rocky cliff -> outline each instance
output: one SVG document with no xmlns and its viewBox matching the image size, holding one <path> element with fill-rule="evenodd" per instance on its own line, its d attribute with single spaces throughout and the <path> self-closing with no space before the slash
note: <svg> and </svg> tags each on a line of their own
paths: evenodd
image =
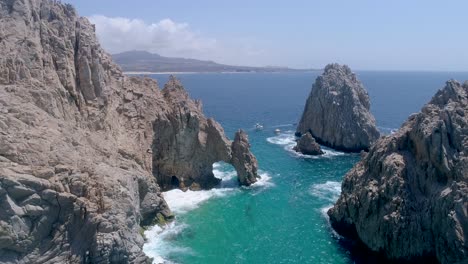
<svg viewBox="0 0 468 264">
<path fill-rule="evenodd" d="M 333 227 L 341 234 L 359 239 L 371 250 L 381 252 L 391 259 L 410 260 L 432 259 L 442 263 L 468 263 L 468 257 L 468 82 L 463 85 L 455 81 L 449 81 L 443 89 L 437 92 L 430 102 L 422 108 L 420 113 L 412 115 L 396 133 L 379 139 L 361 161 L 345 176 L 342 186 L 342 194 L 333 208 L 328 212 Z"/>
<path fill-rule="evenodd" d="M 203 116 L 200 104 L 189 99 L 187 94 L 174 78 L 161 91 L 155 81 L 147 78 L 127 78 L 101 48 L 95 36 L 94 27 L 86 18 L 79 17 L 71 6 L 48 0 L 0 0 L 0 263 L 146 263 L 150 260 L 140 251 L 144 241 L 140 233 L 141 226 L 153 223 L 157 219 L 164 221 L 171 218 L 171 213 L 161 195 L 157 181 L 163 175 L 181 177 L 191 175 L 193 181 L 203 187 L 210 187 L 205 178 L 214 161 L 224 160 L 231 161 L 231 146 L 219 124 Z"/>
<path fill-rule="evenodd" d="M 358 152 L 362 150 L 367 150 L 369 147 L 379 136 L 374 117 L 370 112 L 370 102 L 369 97 L 362 84 L 348 66 L 336 64 L 330 64 L 325 67 L 323 74 L 316 79 L 306 103 L 302 116 L 297 128 L 297 134 L 300 135 L 310 132 L 317 142 L 323 145 L 339 150 L 354 152 Z"/>
</svg>

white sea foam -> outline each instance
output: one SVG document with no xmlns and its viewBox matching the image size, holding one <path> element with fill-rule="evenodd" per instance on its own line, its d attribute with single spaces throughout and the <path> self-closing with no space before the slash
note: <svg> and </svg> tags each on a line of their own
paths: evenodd
<svg viewBox="0 0 468 264">
<path fill-rule="evenodd" d="M 322 146 L 321 145 L 324 154 L 316 156 L 312 155 L 307 155 L 294 151 L 293 149 L 296 144 L 296 139 L 293 131 L 285 131 L 285 132 L 273 137 L 270 137 L 266 139 L 269 143 L 280 145 L 293 156 L 301 158 L 313 159 L 324 158 L 328 158 L 338 156 L 347 155 L 346 153 L 338 151 Z"/>
<path fill-rule="evenodd" d="M 272 128 L 287 127 L 293 126 L 293 124 L 282 124 L 278 125 L 272 126 Z"/>
<path fill-rule="evenodd" d="M 329 209 L 333 207 L 333 203 L 338 199 L 341 192 L 341 183 L 333 181 L 329 181 L 319 184 L 313 184 L 310 190 L 311 195 L 321 200 L 327 201 L 331 203 L 319 209 L 321 214 L 326 220 L 332 232 L 335 236 L 339 237 L 339 235 L 331 226 L 329 217 L 327 213 Z"/>
<path fill-rule="evenodd" d="M 153 258 L 153 264 L 172 263 L 164 258 L 172 254 L 193 254 L 190 248 L 188 248 L 177 246 L 169 242 L 175 239 L 179 235 L 188 227 L 184 224 L 180 224 L 176 221 L 174 221 L 169 224 L 163 227 L 156 225 L 144 232 L 145 236 L 149 242 L 144 244 L 143 250 L 147 256 Z"/>
<path fill-rule="evenodd" d="M 381 134 L 386 135 L 394 134 L 398 129 L 399 128 L 394 128 L 384 127 L 378 126 L 380 127 L 377 127 Z"/>
<path fill-rule="evenodd" d="M 238 183 L 237 184 L 236 172 L 230 168 L 227 168 L 227 165 L 220 163 L 215 163 L 213 166 L 213 174 L 218 178 L 222 180 L 219 187 L 208 190 L 193 191 L 189 190 L 185 191 L 178 189 L 171 190 L 163 193 L 164 198 L 172 211 L 178 215 L 186 213 L 199 207 L 204 202 L 212 198 L 219 197 L 223 197 L 237 191 Z"/>
<path fill-rule="evenodd" d="M 338 199 L 341 192 L 341 183 L 339 182 L 332 181 L 328 181 L 320 184 L 316 184 L 312 185 L 310 192 L 312 195 L 322 200 L 328 201 L 333 203 Z"/>
<path fill-rule="evenodd" d="M 184 248 L 176 246 L 172 241 L 185 229 L 188 227 L 186 224 L 177 222 L 177 215 L 181 215 L 197 208 L 202 204 L 210 199 L 215 198 L 224 197 L 239 192 L 243 189 L 253 189 L 252 196 L 267 188 L 274 185 L 269 174 L 259 170 L 260 179 L 255 183 L 248 187 L 244 187 L 240 188 L 237 179 L 237 174 L 231 166 L 221 163 L 215 163 L 213 166 L 213 172 L 216 177 L 222 180 L 219 186 L 210 190 L 192 191 L 189 190 L 185 192 L 177 189 L 162 193 L 168 205 L 176 216 L 176 220 L 172 222 L 164 227 L 155 226 L 145 232 L 145 235 L 148 240 L 143 249 L 146 254 L 154 259 L 153 264 L 168 263 L 172 263 L 165 259 L 172 254 L 194 254 L 189 248 Z"/>
</svg>

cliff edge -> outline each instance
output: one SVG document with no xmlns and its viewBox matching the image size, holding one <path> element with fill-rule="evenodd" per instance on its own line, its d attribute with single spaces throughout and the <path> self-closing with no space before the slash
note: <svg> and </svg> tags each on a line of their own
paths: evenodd
<svg viewBox="0 0 468 264">
<path fill-rule="evenodd" d="M 85 18 L 78 16 L 72 6 L 49 0 L 0 0 L 0 227 L 0 263 L 150 263 L 141 250 L 144 240 L 140 234 L 141 226 L 171 219 L 172 215 L 161 194 L 157 183 L 160 175 L 181 177 L 179 173 L 190 174 L 196 183 L 204 188 L 213 161 L 231 160 L 231 144 L 218 123 L 204 117 L 199 103 L 191 100 L 174 78 L 161 91 L 154 80 L 147 78 L 126 77 L 101 47 L 96 39 L 94 26 Z M 174 149 L 211 157 L 206 159 L 186 158 L 182 164 L 178 159 L 187 154 L 168 155 Z M 186 167 L 178 171 L 157 169 L 166 166 L 179 169 L 178 165 Z M 186 127 L 193 128 L 195 132 L 187 131 Z"/>
<path fill-rule="evenodd" d="M 341 234 L 361 240 L 371 250 L 382 253 L 389 259 L 406 261 L 433 260 L 442 263 L 468 263 L 468 95 L 468 81 L 463 85 L 455 81 L 449 81 L 443 89 L 437 92 L 430 102 L 423 107 L 420 113 L 412 115 L 396 133 L 380 138 L 345 177 L 342 186 L 342 193 L 335 206 L 328 211 L 332 225 Z"/>
</svg>

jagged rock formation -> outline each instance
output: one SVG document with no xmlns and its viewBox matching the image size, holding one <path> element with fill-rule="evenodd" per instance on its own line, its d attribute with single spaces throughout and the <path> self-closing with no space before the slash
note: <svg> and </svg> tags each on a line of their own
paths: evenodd
<svg viewBox="0 0 468 264">
<path fill-rule="evenodd" d="M 297 144 L 293 149 L 297 152 L 308 155 L 320 155 L 324 153 L 321 148 L 320 146 L 315 140 L 310 133 L 311 132 L 307 132 L 301 136 L 297 142 Z"/>
<path fill-rule="evenodd" d="M 234 141 L 233 141 L 231 146 L 232 152 L 232 157 L 230 163 L 233 165 L 237 172 L 240 184 L 245 185 L 250 185 L 256 182 L 258 177 L 257 170 L 257 161 L 254 155 L 250 151 L 250 146 L 247 134 L 242 130 L 238 130 L 235 135 Z"/>
<path fill-rule="evenodd" d="M 317 142 L 323 145 L 339 150 L 351 152 L 359 152 L 367 149 L 379 136 L 374 117 L 370 112 L 370 102 L 369 97 L 362 84 L 348 66 L 336 64 L 330 64 L 325 67 L 324 73 L 316 79 L 306 103 L 304 111 L 297 129 L 297 136 L 309 132 L 310 132 Z"/>
<path fill-rule="evenodd" d="M 401 260 L 436 259 L 441 263 L 468 263 L 468 100 L 468 81 L 463 86 L 455 81 L 449 81 L 444 89 L 438 91 L 429 103 L 423 107 L 421 112 L 411 116 L 396 133 L 379 139 L 371 148 L 369 152 L 345 177 L 342 187 L 342 194 L 333 208 L 328 211 L 332 225 L 339 233 L 359 239 L 372 250 L 384 253 L 388 258 Z"/>
<path fill-rule="evenodd" d="M 154 173 L 160 186 L 165 190 L 175 188 L 185 189 L 189 188 L 193 190 L 202 189 L 208 189 L 219 183 L 220 179 L 213 177 L 213 163 L 220 161 L 231 163 L 236 169 L 240 183 L 244 185 L 250 185 L 256 181 L 257 173 L 257 161 L 250 151 L 247 135 L 242 131 L 242 142 L 238 140 L 238 131 L 232 144 L 226 137 L 223 129 L 215 120 L 205 118 L 202 112 L 201 102 L 191 100 L 182 86 L 175 78 L 171 78 L 162 91 L 165 100 L 171 107 L 165 118 L 158 118 L 154 124 L 155 136 L 153 146 L 153 159 Z"/>
<path fill-rule="evenodd" d="M 184 120 L 175 118 L 189 113 L 193 102 L 185 97 L 176 99 L 181 93 L 159 90 L 156 81 L 146 78 L 127 78 L 101 48 L 95 37 L 94 28 L 86 18 L 79 17 L 71 6 L 48 0 L 0 0 L 0 251 L 0 263 L 148 263 L 149 259 L 140 251 L 144 241 L 140 233 L 141 225 L 151 224 L 155 219 L 171 219 L 171 213 L 160 193 L 160 189 L 153 174 L 158 138 L 163 141 L 157 127 L 164 120 L 169 120 L 170 130 L 177 134 L 182 134 Z M 204 146 L 184 145 L 178 141 L 172 147 L 190 152 L 195 148 L 206 148 L 195 152 L 207 156 L 220 139 L 225 137 L 219 124 L 208 120 L 205 128 L 202 124 L 198 136 L 207 142 Z M 188 167 L 197 168 L 196 160 L 185 160 Z M 225 154 L 220 151 L 218 159 L 229 157 L 229 143 Z M 168 164 L 175 163 L 172 157 L 165 157 Z M 201 110 L 196 113 L 204 120 Z M 197 121 L 186 119 L 188 123 Z"/>
</svg>

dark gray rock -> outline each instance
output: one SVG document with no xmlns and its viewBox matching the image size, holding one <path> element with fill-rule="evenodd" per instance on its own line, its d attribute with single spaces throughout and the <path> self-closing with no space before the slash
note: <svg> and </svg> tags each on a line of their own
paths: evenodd
<svg viewBox="0 0 468 264">
<path fill-rule="evenodd" d="M 332 225 L 341 234 L 359 239 L 373 251 L 383 252 L 389 259 L 417 261 L 423 258 L 435 260 L 441 263 L 468 263 L 468 104 L 468 84 L 462 85 L 455 81 L 448 81 L 444 89 L 437 92 L 430 102 L 423 107 L 420 113 L 412 115 L 396 133 L 381 138 L 373 145 L 368 153 L 346 174 L 342 186 L 342 193 L 335 206 L 328 211 Z"/>
<path fill-rule="evenodd" d="M 369 97 L 362 84 L 346 65 L 341 66 L 338 64 L 330 64 L 325 67 L 324 73 L 316 79 L 306 103 L 302 116 L 297 128 L 297 134 L 300 135 L 310 132 L 318 143 L 336 149 L 351 152 L 359 152 L 362 150 L 367 150 L 370 146 L 379 136 L 374 117 L 370 112 L 370 102 Z"/>
<path fill-rule="evenodd" d="M 310 133 L 309 131 L 301 136 L 297 142 L 297 144 L 293 149 L 297 152 L 299 152 L 306 155 L 320 155 L 324 153 L 321 148 L 320 146 L 315 140 Z"/>
</svg>

